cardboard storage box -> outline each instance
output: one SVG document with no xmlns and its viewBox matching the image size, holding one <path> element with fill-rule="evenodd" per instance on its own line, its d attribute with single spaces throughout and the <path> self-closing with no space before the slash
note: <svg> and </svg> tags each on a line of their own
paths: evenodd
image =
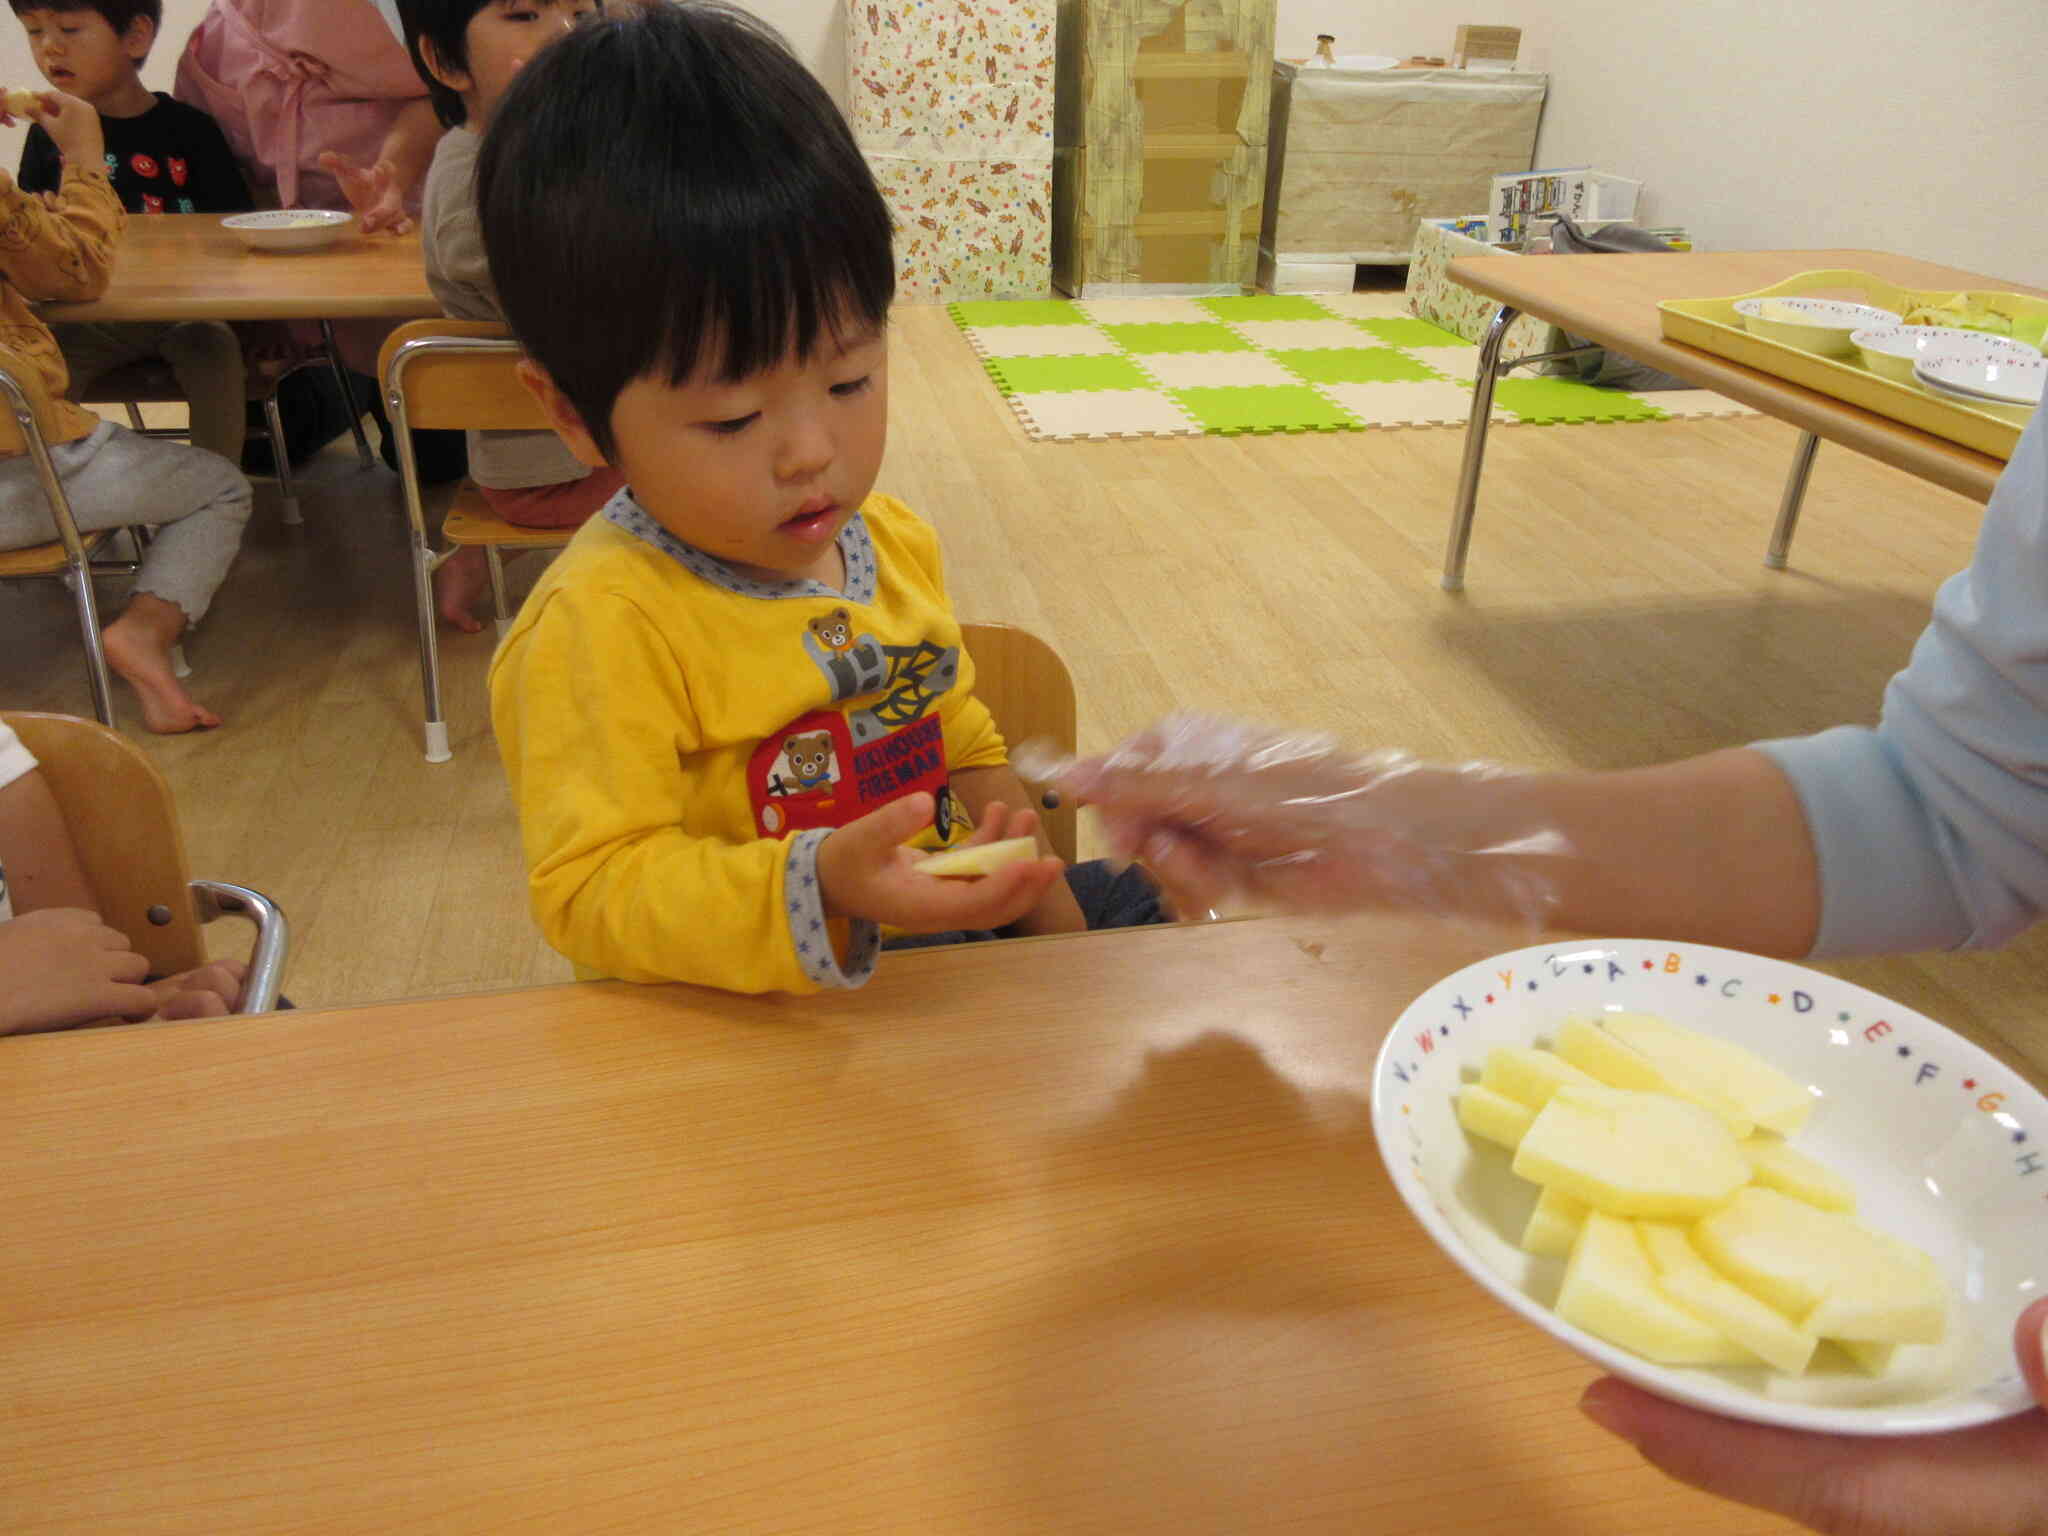
<svg viewBox="0 0 2048 1536">
<path fill-rule="evenodd" d="M 1413 314 L 1475 343 L 1481 341 L 1500 304 L 1450 280 L 1448 263 L 1461 257 L 1480 256 L 1504 260 L 1536 260 L 1564 258 L 1528 257 L 1497 249 L 1472 235 L 1485 227 L 1485 215 L 1468 215 L 1459 219 L 1423 219 L 1417 231 L 1411 255 L 1406 293 Z M 1551 325 L 1523 315 L 1512 323 L 1503 346 L 1503 358 L 1519 358 L 1560 347 L 1563 341 Z"/>
<path fill-rule="evenodd" d="M 895 223 L 899 299 L 910 302 L 1048 295 L 1051 275 L 1050 232 L 1055 0 L 1008 0 L 999 13 L 919 4 L 919 0 L 851 0 L 847 7 L 848 115 L 855 137 L 877 178 Z"/>
<path fill-rule="evenodd" d="M 1530 165 L 1547 87 L 1545 74 L 1429 69 L 1348 69 L 1281 63 L 1274 67 L 1265 213 L 1261 233 L 1261 283 L 1276 292 L 1349 291 L 1355 264 L 1399 264 L 1409 259 L 1419 218 L 1452 217 L 1488 203 L 1494 175 Z"/>
</svg>

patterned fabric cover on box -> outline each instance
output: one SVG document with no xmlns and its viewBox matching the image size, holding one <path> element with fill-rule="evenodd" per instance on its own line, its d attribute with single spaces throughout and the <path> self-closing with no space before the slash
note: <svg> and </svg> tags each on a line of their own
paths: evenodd
<svg viewBox="0 0 2048 1536">
<path fill-rule="evenodd" d="M 899 298 L 914 303 L 1014 295 L 1035 297 L 1049 292 L 1054 0 L 850 0 L 847 12 L 848 112 L 857 140 L 873 168 L 896 221 Z"/>
</svg>

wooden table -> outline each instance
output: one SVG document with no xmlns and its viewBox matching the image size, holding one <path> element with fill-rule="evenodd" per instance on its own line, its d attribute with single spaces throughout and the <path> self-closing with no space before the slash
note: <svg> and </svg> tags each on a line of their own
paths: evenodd
<svg viewBox="0 0 2048 1536">
<path fill-rule="evenodd" d="M 1385 1179 L 1370 1130 L 1366 1084 L 1380 1038 L 1412 995 L 1486 946 L 1393 925 L 1272 920 L 897 954 L 864 991 L 799 1001 L 598 984 L 172 1027 L 0 1040 L 0 1165 L 11 1169 L 0 1274 L 0 1527 L 10 1532 L 532 1532 L 1379 1533 L 1783 1532 L 1785 1525 L 1668 1484 L 1573 1410 L 1589 1368 L 1493 1301 L 1435 1249 Z"/>
<path fill-rule="evenodd" d="M 1765 564 L 1783 569 L 1818 441 L 1826 439 L 1981 502 L 1988 500 L 2004 462 L 1914 428 L 1696 348 L 1663 340 L 1658 302 L 1755 292 L 1804 271 L 1839 268 L 1866 271 L 1915 289 L 1994 289 L 2048 295 L 2046 290 L 1902 256 L 1855 249 L 1508 259 L 1470 256 L 1450 263 L 1452 279 L 1502 303 L 1483 344 L 1441 586 L 1461 589 L 1496 381 L 1511 368 L 1542 360 L 1541 356 L 1502 362 L 1501 345 L 1512 319 L 1525 313 L 1699 386 L 1719 392 L 1800 429 L 1801 433 Z"/>
<path fill-rule="evenodd" d="M 418 235 L 352 235 L 320 250 L 288 253 L 251 251 L 221 226 L 218 215 L 135 216 L 127 222 L 109 291 L 94 301 L 41 304 L 38 311 L 49 321 L 328 320 L 354 318 L 409 319 L 436 316 L 442 311 L 426 284 Z"/>
</svg>

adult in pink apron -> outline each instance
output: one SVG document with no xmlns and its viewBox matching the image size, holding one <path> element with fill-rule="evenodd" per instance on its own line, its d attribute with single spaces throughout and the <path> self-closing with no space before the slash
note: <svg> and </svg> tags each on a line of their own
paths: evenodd
<svg viewBox="0 0 2048 1536">
<path fill-rule="evenodd" d="M 377 0 L 213 0 L 182 55 L 173 94 L 216 118 L 261 205 L 356 209 L 366 231 L 401 227 L 418 206 L 419 191 L 440 131 L 424 88 L 396 29 L 396 7 Z"/>
</svg>

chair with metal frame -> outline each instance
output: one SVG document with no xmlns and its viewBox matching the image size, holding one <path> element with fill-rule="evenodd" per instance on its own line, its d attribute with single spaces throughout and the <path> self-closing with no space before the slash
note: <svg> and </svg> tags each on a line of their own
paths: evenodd
<svg viewBox="0 0 2048 1536">
<path fill-rule="evenodd" d="M 261 892 L 234 883 L 192 878 L 178 813 L 168 783 L 140 747 L 114 730 L 76 717 L 30 712 L 0 714 L 33 756 L 63 818 L 101 918 L 150 962 L 151 975 L 168 976 L 194 969 L 208 960 L 200 926 L 228 914 L 243 916 L 257 927 L 238 1013 L 261 1013 L 276 1008 L 289 946 L 289 926 L 279 906 Z"/>
<path fill-rule="evenodd" d="M 303 523 L 279 402 L 279 393 L 284 379 L 307 368 L 329 368 L 339 390 L 355 441 L 360 466 L 367 471 L 376 465 L 346 371 L 342 365 L 330 322 L 322 321 L 322 348 L 273 374 L 251 369 L 247 397 L 261 403 L 281 497 L 282 521 L 289 526 Z M 147 436 L 189 440 L 189 429 L 149 427 L 144 420 L 140 405 L 184 403 L 187 399 L 168 364 L 159 359 L 146 359 L 110 371 L 94 381 L 83 394 L 83 404 L 119 404 L 125 407 L 132 430 Z"/>
<path fill-rule="evenodd" d="M 53 542 L 0 552 L 0 579 L 62 579 L 72 591 L 86 653 L 94 711 L 101 724 L 114 726 L 111 684 L 104 652 L 93 578 L 100 575 L 132 575 L 139 567 L 138 560 L 94 561 L 92 556 L 113 536 L 111 530 L 81 534 L 75 523 L 67 496 L 50 457 L 46 429 L 51 419 L 52 402 L 35 369 L 10 350 L 0 347 L 0 401 L 5 401 L 6 415 L 0 418 L 0 454 L 26 453 L 33 467 L 59 537 Z M 139 548 L 146 536 L 139 527 L 133 530 Z"/>
<path fill-rule="evenodd" d="M 378 365 L 398 458 L 409 527 L 424 699 L 425 757 L 434 764 L 451 757 L 442 705 L 433 571 L 459 547 L 476 545 L 485 549 L 500 637 L 511 619 L 500 549 L 560 548 L 575 534 L 573 528 L 529 528 L 506 523 L 494 514 L 473 481 L 460 485 L 441 531 L 450 548 L 437 554 L 430 542 L 411 432 L 425 429 L 552 430 L 542 407 L 514 374 L 522 350 L 503 325 L 449 320 L 420 320 L 399 327 L 384 341 Z"/>
</svg>

